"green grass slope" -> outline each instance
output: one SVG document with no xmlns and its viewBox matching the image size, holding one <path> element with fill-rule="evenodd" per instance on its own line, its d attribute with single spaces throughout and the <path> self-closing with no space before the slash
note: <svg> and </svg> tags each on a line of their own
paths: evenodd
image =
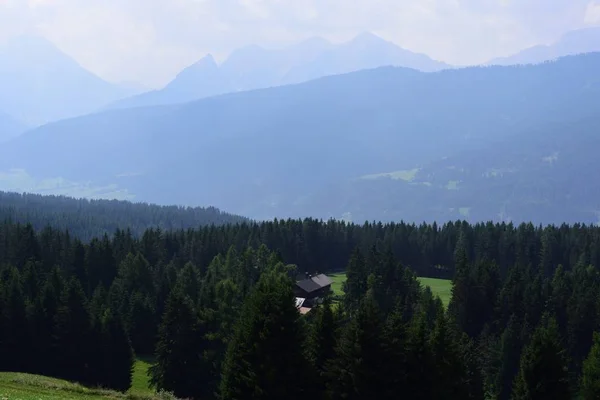
<svg viewBox="0 0 600 400">
<path fill-rule="evenodd" d="M 140 359 L 135 364 L 132 387 L 126 394 L 108 390 L 88 388 L 78 384 L 58 379 L 35 375 L 19 373 L 0 372 L 0 399 L 5 400 L 98 400 L 102 399 L 123 400 L 177 400 L 172 396 L 166 393 L 156 393 L 150 388 L 147 373 L 151 361 L 147 359 Z"/>
<path fill-rule="evenodd" d="M 421 278 L 417 278 L 423 286 L 428 286 L 431 290 L 434 295 L 439 297 L 442 301 L 445 307 L 447 307 L 451 299 L 452 281 L 450 280 L 431 278 Z"/>
</svg>

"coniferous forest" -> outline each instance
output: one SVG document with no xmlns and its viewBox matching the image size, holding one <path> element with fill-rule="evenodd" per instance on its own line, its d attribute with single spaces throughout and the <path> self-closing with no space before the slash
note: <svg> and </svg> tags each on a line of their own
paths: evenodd
<svg viewBox="0 0 600 400">
<path fill-rule="evenodd" d="M 443 225 L 386 224 L 368 223 L 361 225 L 307 219 L 233 224 L 175 231 L 149 229 L 137 236 L 124 229 L 86 241 L 59 229 L 6 222 L 0 225 L 0 371 L 30 372 L 123 391 L 130 388 L 135 355 L 154 355 L 156 361 L 150 370 L 150 381 L 156 389 L 168 391 L 183 399 L 271 399 L 312 397 L 322 399 L 572 399 L 597 399 L 600 395 L 600 272 L 600 227 L 582 225 L 537 227 L 532 225 L 450 223 Z M 304 316 L 296 309 L 293 287 L 298 275 L 346 270 L 343 296 L 333 296 Z M 452 278 L 452 297 L 448 307 L 417 281 L 416 276 Z"/>
</svg>

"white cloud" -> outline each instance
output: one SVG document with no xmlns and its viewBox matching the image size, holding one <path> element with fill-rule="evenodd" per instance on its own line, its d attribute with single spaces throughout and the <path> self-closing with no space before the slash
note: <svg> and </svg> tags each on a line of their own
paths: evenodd
<svg viewBox="0 0 600 400">
<path fill-rule="evenodd" d="M 600 24 L 600 2 L 596 1 L 590 1 L 590 2 L 587 7 L 584 22 L 591 25 Z"/>
<path fill-rule="evenodd" d="M 110 80 L 140 81 L 148 84 L 159 85 L 167 81 L 182 68 L 210 51 L 220 60 L 235 48 L 252 43 L 278 47 L 317 35 L 336 41 L 346 40 L 362 31 L 372 31 L 408 49 L 426 53 L 435 58 L 457 64 L 478 63 L 497 56 L 509 54 L 534 44 L 552 42 L 566 31 L 600 21 L 600 3 L 583 0 L 352 0 L 228 0 L 0 0 L 0 39 L 24 32 L 40 32 L 89 69 Z"/>
</svg>

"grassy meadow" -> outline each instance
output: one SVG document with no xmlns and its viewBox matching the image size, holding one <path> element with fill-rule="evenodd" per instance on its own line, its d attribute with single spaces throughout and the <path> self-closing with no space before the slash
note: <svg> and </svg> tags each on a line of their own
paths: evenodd
<svg viewBox="0 0 600 400">
<path fill-rule="evenodd" d="M 423 286 L 428 286 L 432 290 L 433 294 L 439 297 L 445 306 L 448 306 L 451 295 L 452 284 L 451 280 L 438 279 L 434 278 L 417 278 Z M 342 285 L 346 278 L 345 273 L 341 272 L 327 275 L 333 280 L 332 286 L 332 290 L 335 295 L 343 295 Z"/>
<path fill-rule="evenodd" d="M 442 303 L 447 307 L 449 303 L 451 296 L 452 285 L 452 281 L 450 280 L 431 278 L 418 278 L 418 279 L 422 285 L 430 287 L 431 291 L 442 300 Z"/>
<path fill-rule="evenodd" d="M 28 374 L 16 373 L 0 373 L 0 400 L 6 400 L 129 400 L 171 400 L 176 399 L 168 394 L 158 394 L 148 387 L 148 379 L 147 372 L 152 360 L 145 358 L 141 358 L 136 361 L 134 369 L 132 388 L 125 394 L 107 390 L 89 388 L 63 380 Z"/>
</svg>

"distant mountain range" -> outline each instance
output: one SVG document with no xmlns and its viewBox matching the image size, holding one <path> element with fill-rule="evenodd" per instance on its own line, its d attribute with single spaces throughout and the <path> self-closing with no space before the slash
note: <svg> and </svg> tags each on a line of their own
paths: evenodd
<svg viewBox="0 0 600 400">
<path fill-rule="evenodd" d="M 529 48 L 509 57 L 497 58 L 487 63 L 489 65 L 505 65 L 528 64 L 535 64 L 565 56 L 594 52 L 600 52 L 600 27 L 589 28 L 571 31 L 562 36 L 557 42 L 551 45 L 540 45 Z"/>
<path fill-rule="evenodd" d="M 39 37 L 29 36 L 21 36 L 10 40 L 5 44 L 0 46 L 0 109 L 26 124 L 32 126 L 41 125 L 48 122 L 90 113 L 115 100 L 135 94 L 136 90 L 111 84 L 90 73 L 48 41 Z"/>
<path fill-rule="evenodd" d="M 591 53 L 533 66 L 474 67 L 426 73 L 406 68 L 384 67 L 317 79 L 306 83 L 222 95 L 184 104 L 113 110 L 50 124 L 26 133 L 0 147 L 0 188 L 47 193 L 51 189 L 68 195 L 83 188 L 130 194 L 133 199 L 163 204 L 210 205 L 250 218 L 293 217 L 304 216 L 346 218 L 361 222 L 368 219 L 423 221 L 465 218 L 515 220 L 596 222 L 600 205 L 597 201 L 599 188 L 593 174 L 600 169 L 600 163 L 593 153 L 600 146 L 600 53 Z"/>
<path fill-rule="evenodd" d="M 352 72 L 384 66 L 400 66 L 427 72 L 442 70 L 451 66 L 434 60 L 425 55 L 414 53 L 399 47 L 371 33 L 364 33 L 345 43 L 335 45 L 321 38 L 313 38 L 292 46 L 279 50 L 268 50 L 258 46 L 249 46 L 235 51 L 219 66 L 210 54 L 185 69 L 163 89 L 149 92 L 118 101 L 106 107 L 106 109 L 135 107 L 181 103 L 221 94 L 304 82 L 326 76 Z"/>
<path fill-rule="evenodd" d="M 7 114 L 0 112 L 0 143 L 10 139 L 23 132 L 27 129 L 26 125 L 25 125 L 18 121 L 14 118 Z"/>
</svg>

